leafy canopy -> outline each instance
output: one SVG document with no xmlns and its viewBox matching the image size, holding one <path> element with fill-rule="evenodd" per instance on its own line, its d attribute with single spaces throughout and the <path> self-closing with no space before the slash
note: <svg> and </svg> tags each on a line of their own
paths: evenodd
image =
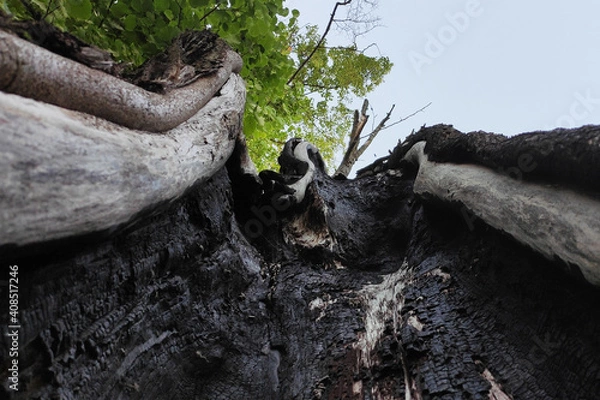
<svg viewBox="0 0 600 400">
<path fill-rule="evenodd" d="M 306 66 L 288 83 L 300 64 L 311 52 L 320 40 L 316 25 L 300 29 L 297 22 L 299 11 L 285 8 L 283 0 L 29 0 L 49 22 L 87 42 L 111 51 L 116 59 L 137 65 L 163 49 L 180 33 L 186 30 L 210 27 L 243 56 L 244 67 L 241 73 L 247 84 L 248 91 L 244 127 L 252 157 L 259 168 L 272 168 L 283 143 L 291 136 L 298 136 L 310 141 L 319 147 L 326 161 L 331 161 L 350 130 L 350 111 L 346 105 L 353 96 L 363 96 L 382 82 L 392 65 L 386 57 L 368 57 L 353 46 L 328 48 L 324 40 Z M 2 8 L 20 18 L 30 18 L 21 0 L 0 0 Z"/>
</svg>

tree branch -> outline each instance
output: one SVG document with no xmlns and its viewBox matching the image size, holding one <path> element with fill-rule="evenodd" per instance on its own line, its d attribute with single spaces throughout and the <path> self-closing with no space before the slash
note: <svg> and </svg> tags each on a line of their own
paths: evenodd
<svg viewBox="0 0 600 400">
<path fill-rule="evenodd" d="M 218 10 L 219 6 L 217 3 L 210 11 L 209 11 L 202 16 L 199 20 L 199 22 L 203 21 L 204 20 L 214 12 Z"/>
<path fill-rule="evenodd" d="M 395 108 L 395 103 L 390 109 L 386 115 L 380 122 L 374 130 L 369 134 L 367 139 L 360 148 L 358 148 L 352 158 L 352 164 L 350 165 L 350 169 L 354 164 L 359 157 L 364 153 L 378 134 L 378 133 L 384 129 L 386 123 L 390 118 L 392 113 Z M 348 169 L 348 173 L 350 172 Z"/>
<path fill-rule="evenodd" d="M 400 119 L 387 126 L 382 127 L 380 130 L 381 131 L 385 130 L 394 126 L 412 117 L 418 113 L 423 111 L 427 108 L 433 103 L 429 102 L 428 104 L 417 110 L 407 116 Z"/>
<path fill-rule="evenodd" d="M 358 159 L 366 150 L 380 132 L 408 119 L 430 106 L 431 102 L 418 110 L 386 126 L 395 108 L 395 105 L 392 106 L 386 115 L 372 131 L 366 136 L 360 137 L 360 134 L 364 128 L 368 118 L 366 114 L 368 103 L 366 99 L 361 110 L 360 118 L 358 118 L 358 110 L 355 111 L 354 122 L 352 130 L 350 134 L 350 141 L 343 159 L 334 175 L 342 174 L 346 176 L 349 174 L 353 166 Z M 367 138 L 363 145 L 359 147 L 360 139 Z"/>
<path fill-rule="evenodd" d="M 212 75 L 200 78 L 186 86 L 174 89 L 164 94 L 154 93 L 110 75 L 65 58 L 1 30 L 0 33 L 0 90 L 54 104 L 64 108 L 83 112 L 103 118 L 129 128 L 158 132 L 166 131 L 180 125 L 199 111 L 221 88 L 233 73 L 238 73 L 242 66 L 241 56 L 229 49 L 226 50 L 222 62 L 222 66 Z"/>
<path fill-rule="evenodd" d="M 360 143 L 360 134 L 364 128 L 368 120 L 369 116 L 366 114 L 369 104 L 367 99 L 365 99 L 362 106 L 361 111 L 355 110 L 352 131 L 351 129 L 349 144 L 342 161 L 335 173 L 335 175 L 341 174 L 347 176 L 358 157 L 356 156 L 358 147 Z"/>
<path fill-rule="evenodd" d="M 207 180 L 222 168 L 231 155 L 241 128 L 241 120 L 244 108 L 245 90 L 241 77 L 233 76 L 221 90 L 221 95 L 216 97 L 182 124 L 160 135 L 129 129 L 86 114 L 64 110 L 49 104 L 0 91 L 0 156 L 0 168 L 3 172 L 0 221 L 0 244 L 22 245 L 106 230 L 131 221 L 144 210 L 180 197 L 193 185 Z M 71 70 L 67 70 L 66 77 L 72 77 Z"/>
<path fill-rule="evenodd" d="M 302 82 L 304 86 L 308 87 L 310 89 L 330 90 L 336 90 L 340 89 L 340 87 L 331 85 L 333 86 L 324 85 L 316 83 Z"/>
<path fill-rule="evenodd" d="M 290 78 L 288 79 L 287 84 L 290 85 L 301 71 L 314 55 L 319 48 L 323 43 L 326 37 L 330 30 L 335 18 L 335 15 L 339 6 L 344 6 L 350 4 L 352 0 L 346 0 L 342 2 L 337 2 L 333 9 L 332 13 L 326 28 L 323 34 L 311 52 L 304 60 L 299 66 Z"/>
</svg>

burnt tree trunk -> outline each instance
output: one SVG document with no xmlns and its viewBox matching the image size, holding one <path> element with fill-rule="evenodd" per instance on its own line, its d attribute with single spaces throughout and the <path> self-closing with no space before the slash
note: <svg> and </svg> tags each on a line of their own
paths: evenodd
<svg viewBox="0 0 600 400">
<path fill-rule="evenodd" d="M 566 273 L 562 261 L 548 261 L 482 221 L 466 220 L 458 208 L 418 198 L 413 191 L 414 173 L 400 172 L 393 158 L 355 180 L 334 180 L 317 170 L 302 202 L 274 208 L 275 190 L 260 189 L 256 181 L 239 172 L 239 147 L 228 163 L 207 182 L 192 187 L 181 199 L 161 206 L 126 228 L 20 247 L 2 246 L 3 271 L 10 265 L 19 265 L 20 323 L 19 392 L 8 390 L 8 338 L 4 335 L 1 349 L 3 390 L 17 399 L 434 399 L 594 399 L 600 392 L 600 295 L 598 289 Z"/>
<path fill-rule="evenodd" d="M 244 95 L 238 78 L 239 60 L 228 50 L 219 70 L 177 93 L 202 92 L 201 101 L 177 119 L 154 134 L 135 130 L 139 117 L 127 129 L 94 117 L 20 98 L 32 92 L 29 83 L 44 84 L 45 68 L 29 70 L 20 61 L 40 51 L 2 34 L 0 55 L 13 95 L 1 94 L 0 127 L 5 174 L 0 181 L 0 219 L 3 231 L 0 240 L 2 323 L 5 331 L 0 342 L 0 372 L 2 399 L 192 399 L 207 400 L 286 399 L 597 399 L 600 392 L 600 169 L 600 126 L 508 137 L 478 132 L 465 135 L 445 125 L 424 128 L 351 180 L 327 177 L 316 148 L 295 138 L 287 143 L 280 157 L 281 171 L 255 173 L 240 130 Z M 122 83 L 55 57 L 53 63 L 90 74 L 123 89 Z M 180 95 L 154 96 L 132 88 L 160 106 L 188 101 Z M 61 98 L 53 103 L 92 113 L 94 104 L 69 104 Z M 9 308 L 8 298 L 17 292 L 18 311 Z M 52 235 L 53 221 L 68 226 Z M 564 213 L 556 213 L 555 199 L 563 204 Z M 108 206 L 118 192 L 124 201 Z M 59 80 L 51 86 L 64 96 Z M 93 145 L 74 146 L 89 137 Z M 99 218 L 99 206 L 111 216 Z M 14 88 L 14 75 L 25 85 Z M 516 195 L 507 198 L 503 185 Z"/>
</svg>

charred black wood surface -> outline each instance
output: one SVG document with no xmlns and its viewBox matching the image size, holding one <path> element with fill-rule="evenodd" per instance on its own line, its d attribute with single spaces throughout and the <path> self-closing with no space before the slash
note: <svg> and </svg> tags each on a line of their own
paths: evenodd
<svg viewBox="0 0 600 400">
<path fill-rule="evenodd" d="M 410 136 L 388 156 L 373 165 L 363 169 L 363 174 L 379 170 L 399 167 L 406 152 L 418 141 L 427 141 L 425 150 L 431 161 L 440 162 L 465 163 L 479 164 L 515 178 L 564 185 L 584 190 L 595 196 L 600 198 L 600 126 L 590 125 L 572 129 L 559 128 L 546 132 L 531 132 L 509 137 L 503 135 L 478 131 L 465 134 L 448 125 L 436 125 L 429 127 L 425 127 Z"/>
<path fill-rule="evenodd" d="M 20 266 L 22 345 L 20 360 L 22 386 L 16 398 L 104 399 L 147 398 L 205 399 L 232 398 L 271 398 L 273 361 L 268 344 L 269 322 L 265 305 L 267 287 L 260 276 L 260 255 L 247 245 L 232 219 L 231 188 L 226 172 L 222 169 L 206 186 L 194 189 L 184 198 L 168 207 L 159 215 L 146 218 L 144 222 L 93 245 L 78 247 L 63 243 L 56 249 L 36 249 L 36 258 L 24 256 L 9 261 Z M 7 342 L 3 341 L 1 353 L 5 358 Z"/>
<path fill-rule="evenodd" d="M 411 174 L 403 174 L 391 166 L 357 180 L 332 180 L 318 169 L 301 204 L 273 203 L 273 190 L 261 192 L 259 181 L 239 174 L 233 161 L 207 183 L 132 226 L 109 235 L 34 247 L 2 249 L 3 264 L 19 264 L 21 307 L 20 391 L 13 398 L 108 399 L 485 399 L 595 399 L 600 391 L 600 291 L 565 274 L 558 262 L 548 261 L 480 222 L 466 221 L 460 213 L 439 204 L 429 204 L 413 196 Z M 0 347 L 3 385 L 6 381 L 8 338 L 4 337 Z"/>
</svg>

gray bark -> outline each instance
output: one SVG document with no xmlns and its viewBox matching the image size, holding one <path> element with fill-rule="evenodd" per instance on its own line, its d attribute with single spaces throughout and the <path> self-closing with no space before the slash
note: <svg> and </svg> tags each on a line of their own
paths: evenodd
<svg viewBox="0 0 600 400">
<path fill-rule="evenodd" d="M 229 82 L 222 88 L 220 96 L 213 99 L 195 115 L 180 126 L 160 135 L 131 130 L 85 114 L 70 111 L 15 95 L 0 93 L 0 167 L 4 172 L 0 179 L 2 190 L 0 197 L 0 244 L 24 244 L 56 239 L 108 229 L 127 222 L 145 209 L 180 196 L 196 182 L 204 182 L 223 166 L 232 153 L 240 129 L 245 101 L 245 89 L 241 78 L 233 74 Z"/>
<path fill-rule="evenodd" d="M 233 158 L 209 180 L 188 190 L 187 194 L 133 225 L 104 236 L 69 239 L 20 247 L 0 247 L 4 262 L 19 265 L 21 305 L 20 391 L 13 398 L 178 399 L 371 399 L 375 398 L 406 399 L 571 398 L 594 399 L 600 387 L 600 359 L 598 290 L 566 275 L 561 262 L 548 260 L 479 220 L 465 220 L 455 208 L 415 196 L 411 171 L 392 168 L 355 180 L 331 180 L 319 168 L 309 169 L 314 177 L 301 202 L 275 211 L 269 190 L 252 202 L 245 196 L 256 191 L 257 179 L 244 179 L 244 157 Z M 285 184 L 297 183 L 300 164 L 283 168 L 292 175 L 280 177 Z M 260 236 L 245 229 L 249 219 L 264 225 Z M 0 354 L 5 358 L 8 343 L 4 340 Z"/>
</svg>

